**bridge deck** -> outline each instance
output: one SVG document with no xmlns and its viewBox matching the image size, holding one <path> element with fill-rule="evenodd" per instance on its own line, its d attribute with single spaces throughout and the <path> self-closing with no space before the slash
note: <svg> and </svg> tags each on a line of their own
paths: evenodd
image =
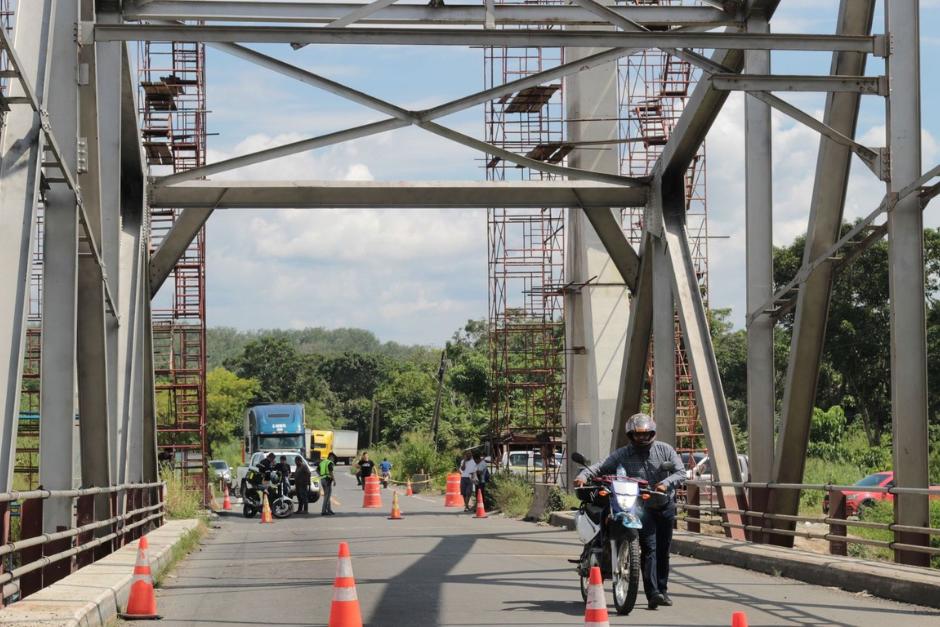
<svg viewBox="0 0 940 627">
<path fill-rule="evenodd" d="M 159 593 L 159 609 L 168 625 L 323 625 L 329 614 L 338 541 L 349 541 L 364 622 L 369 625 L 525 625 L 582 624 L 583 609 L 575 573 L 565 559 L 576 556 L 580 547 L 574 532 L 501 518 L 477 520 L 459 510 L 443 508 L 442 498 L 402 497 L 403 521 L 387 521 L 390 491 L 383 491 L 383 510 L 361 510 L 361 494 L 342 466 L 336 493 L 340 502 L 335 517 L 297 516 L 267 526 L 235 515 L 225 517 L 200 550 L 188 559 Z M 940 612 L 674 556 L 670 593 L 677 605 L 650 612 L 642 603 L 627 617 L 612 616 L 611 624 L 658 625 L 729 625 L 732 611 L 746 611 L 751 625 L 849 625 L 940 626 Z"/>
</svg>

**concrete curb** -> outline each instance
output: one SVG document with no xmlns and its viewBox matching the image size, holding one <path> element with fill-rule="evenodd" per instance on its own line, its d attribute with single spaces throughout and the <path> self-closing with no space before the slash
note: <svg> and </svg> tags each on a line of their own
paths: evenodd
<svg viewBox="0 0 940 627">
<path fill-rule="evenodd" d="M 940 572 L 890 563 L 862 560 L 846 557 L 819 554 L 768 545 L 754 544 L 717 537 L 676 531 L 672 544 L 672 552 L 684 556 L 777 576 L 789 578 L 820 586 L 835 587 L 852 592 L 866 592 L 872 595 L 905 603 L 940 608 Z M 550 517 L 549 524 L 574 530 L 574 518 L 572 512 L 555 512 Z"/>
<path fill-rule="evenodd" d="M 115 619 L 119 608 L 126 603 L 137 553 L 137 542 L 132 542 L 107 557 L 72 574 L 58 582 L 0 611 L 0 624 L 6 625 L 31 626 L 89 627 L 104 626 Z M 190 531 L 197 527 L 198 520 L 177 520 L 170 521 L 148 534 L 149 548 L 148 555 L 153 573 L 157 573 L 170 561 L 172 548 Z"/>
</svg>

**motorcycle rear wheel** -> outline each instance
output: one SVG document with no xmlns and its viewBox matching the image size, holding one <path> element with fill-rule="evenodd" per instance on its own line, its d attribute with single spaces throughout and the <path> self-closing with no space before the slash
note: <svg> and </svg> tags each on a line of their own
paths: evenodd
<svg viewBox="0 0 940 627">
<path fill-rule="evenodd" d="M 254 517 L 256 513 L 256 509 L 251 505 L 246 502 L 243 506 L 243 516 L 250 519 Z"/>
<path fill-rule="evenodd" d="M 615 609 L 619 615 L 625 615 L 631 612 L 635 604 L 638 590 L 641 566 L 640 565 L 640 550 L 638 538 L 630 540 L 624 539 L 621 543 L 618 552 L 618 561 L 619 569 L 615 569 L 613 576 L 613 593 Z"/>
<path fill-rule="evenodd" d="M 588 559 L 587 568 L 583 570 L 579 578 L 580 580 L 580 587 L 583 601 L 586 602 L 587 600 L 589 584 L 589 579 L 590 571 L 592 566 L 600 566 L 596 556 L 593 552 L 590 552 Z"/>
</svg>

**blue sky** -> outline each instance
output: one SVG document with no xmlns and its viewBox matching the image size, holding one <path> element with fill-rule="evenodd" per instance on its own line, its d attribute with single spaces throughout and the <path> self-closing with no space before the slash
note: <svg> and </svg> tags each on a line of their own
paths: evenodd
<svg viewBox="0 0 940 627">
<path fill-rule="evenodd" d="M 484 210 L 316 211 L 282 210 L 219 211 L 208 221 L 208 323 L 245 329 L 310 326 L 367 328 L 384 340 L 439 345 L 468 319 L 487 316 L 486 214 Z M 379 119 L 383 115 L 209 49 L 208 58 L 209 162 Z M 311 46 L 295 52 L 286 46 L 257 46 L 258 49 L 407 108 L 425 108 L 483 88 L 482 50 L 460 48 Z M 247 168 L 214 178 L 428 180 L 481 180 L 480 154 L 412 127 Z M 735 324 L 744 324 L 743 99 L 737 94 L 730 99 L 707 141 L 710 234 L 728 237 L 710 241 L 711 305 L 732 308 Z M 818 140 L 814 132 L 774 113 L 775 243 L 786 244 L 805 230 Z M 940 109 L 940 85 L 932 62 L 940 52 L 940 0 L 921 0 L 924 170 L 940 161 L 940 123 L 928 113 Z M 833 32 L 837 0 L 783 0 L 772 27 L 775 32 Z M 861 216 L 873 209 L 883 194 L 883 186 L 856 160 L 847 206 L 847 217 Z M 829 54 L 775 53 L 772 65 L 776 73 L 827 73 Z M 883 145 L 884 99 L 865 97 L 858 134 L 870 146 Z M 483 109 L 475 108 L 444 118 L 442 122 L 467 134 L 483 138 Z M 815 114 L 822 114 L 823 97 L 812 95 L 786 95 L 786 99 Z M 924 213 L 928 226 L 939 226 L 935 205 Z M 871 63 L 868 74 L 883 74 L 883 66 Z M 874 31 L 884 30 L 879 10 Z"/>
</svg>

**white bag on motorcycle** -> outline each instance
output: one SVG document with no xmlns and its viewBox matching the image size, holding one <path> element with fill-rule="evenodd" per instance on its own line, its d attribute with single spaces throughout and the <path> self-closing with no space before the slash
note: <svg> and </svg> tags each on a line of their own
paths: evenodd
<svg viewBox="0 0 940 627">
<path fill-rule="evenodd" d="M 600 525 L 593 522 L 588 515 L 581 512 L 578 512 L 575 517 L 575 528 L 582 543 L 588 543 L 593 539 L 600 529 Z"/>
</svg>

